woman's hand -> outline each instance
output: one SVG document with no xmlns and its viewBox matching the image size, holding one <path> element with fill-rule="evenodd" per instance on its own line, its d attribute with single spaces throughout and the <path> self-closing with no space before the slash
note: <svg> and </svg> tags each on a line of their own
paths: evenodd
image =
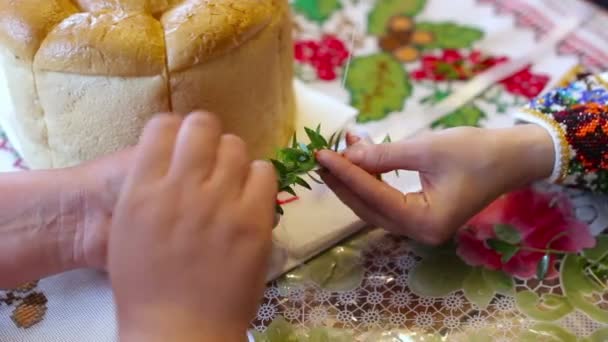
<svg viewBox="0 0 608 342">
<path fill-rule="evenodd" d="M 353 135 L 348 138 L 350 146 L 343 156 L 330 151 L 319 152 L 316 159 L 327 169 L 321 175 L 329 187 L 333 189 L 340 199 L 365 221 L 425 243 L 436 245 L 445 242 L 474 215 L 503 193 L 513 190 L 528 183 L 545 178 L 551 174 L 554 162 L 554 147 L 550 136 L 543 128 L 533 125 L 523 125 L 505 129 L 456 128 L 424 135 L 394 143 L 375 145 L 366 143 Z M 419 172 L 422 185 L 422 192 L 404 194 L 377 179 L 372 175 L 401 169 Z"/>
<path fill-rule="evenodd" d="M 78 268 L 90 268 L 105 269 L 108 232 L 114 206 L 131 158 L 131 148 L 76 167 L 62 169 L 4 173 L 0 174 L 0 183 L 3 199 L 0 203 L 0 272 L 0 288 L 10 288 L 51 275 Z"/>
<path fill-rule="evenodd" d="M 244 341 L 250 320 L 254 317 L 264 286 L 271 249 L 277 183 L 273 165 L 263 162 L 250 160 L 243 140 L 231 135 L 222 135 L 219 122 L 211 115 L 197 113 L 182 120 L 178 116 L 163 115 L 152 120 L 145 129 L 114 212 L 110 234 L 108 267 L 117 305 L 121 339 L 125 340 L 164 341 Z"/>
</svg>

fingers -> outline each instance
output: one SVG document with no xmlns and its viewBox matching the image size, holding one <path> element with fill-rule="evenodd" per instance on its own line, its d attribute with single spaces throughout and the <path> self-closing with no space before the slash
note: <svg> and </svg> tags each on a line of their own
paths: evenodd
<svg viewBox="0 0 608 342">
<path fill-rule="evenodd" d="M 181 118 L 175 115 L 167 114 L 160 114 L 149 121 L 145 127 L 136 150 L 136 154 L 133 174 L 135 180 L 142 180 L 161 177 L 167 173 L 171 162 L 174 144 L 182 122 Z"/>
<path fill-rule="evenodd" d="M 213 175 L 213 178 L 225 192 L 231 192 L 234 194 L 241 193 L 249 172 L 249 165 L 251 161 L 247 151 L 247 147 L 243 140 L 235 135 L 228 134 L 222 136 L 220 140 L 217 152 L 217 161 Z"/>
<path fill-rule="evenodd" d="M 249 173 L 243 191 L 242 199 L 247 207 L 253 208 L 252 212 L 256 215 L 269 215 L 265 219 L 269 224 L 269 229 L 275 225 L 270 225 L 274 220 L 276 199 L 278 190 L 277 177 L 274 168 L 272 164 L 264 161 L 253 161 L 249 167 Z"/>
<path fill-rule="evenodd" d="M 189 177 L 194 177 L 202 180 L 209 176 L 213 171 L 217 150 L 220 142 L 221 130 L 221 125 L 218 119 L 208 113 L 196 112 L 191 114 L 184 119 L 178 135 L 170 173 L 178 178 Z"/>
<path fill-rule="evenodd" d="M 402 195 L 393 188 L 377 179 L 372 175 L 349 161 L 345 158 L 332 151 L 320 151 L 317 155 L 317 160 L 332 174 L 358 196 L 365 199 L 367 203 L 374 203 L 374 206 L 381 208 L 387 213 L 399 210 L 398 206 Z"/>
<path fill-rule="evenodd" d="M 352 133 L 348 132 L 347 131 L 345 139 L 348 147 L 349 147 L 357 143 L 362 142 L 362 138 Z"/>
<path fill-rule="evenodd" d="M 401 232 L 408 231 L 421 224 L 430 212 L 430 206 L 424 194 L 411 194 L 405 195 L 387 184 L 378 180 L 372 175 L 332 151 L 320 151 L 317 156 L 317 160 L 355 196 L 361 199 L 366 206 L 368 212 L 373 212 L 382 217 L 386 218 L 386 222 L 393 222 L 393 230 L 395 225 L 400 226 Z M 348 200 L 353 204 L 358 205 L 349 196 Z M 389 229 L 392 227 L 384 227 Z"/>
<path fill-rule="evenodd" d="M 355 194 L 337 178 L 328 172 L 320 172 L 320 175 L 325 184 L 332 190 L 343 203 L 347 206 L 359 217 L 364 221 L 370 224 L 380 227 L 386 228 L 388 224 L 386 220 L 374 210 L 370 209 L 369 205 L 362 199 Z"/>
<path fill-rule="evenodd" d="M 401 169 L 406 170 L 420 170 L 425 167 L 423 155 L 426 150 L 424 141 L 420 140 L 412 140 L 393 143 L 373 144 L 366 144 L 362 142 L 356 143 L 347 149 L 344 154 L 351 162 L 371 173 L 383 173 Z"/>
</svg>

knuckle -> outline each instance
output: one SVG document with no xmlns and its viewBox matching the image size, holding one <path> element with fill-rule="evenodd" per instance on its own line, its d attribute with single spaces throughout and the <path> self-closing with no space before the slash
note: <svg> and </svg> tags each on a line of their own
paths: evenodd
<svg viewBox="0 0 608 342">
<path fill-rule="evenodd" d="M 375 156 L 375 164 L 379 166 L 387 164 L 391 159 L 391 150 L 385 146 L 377 146 L 376 149 L 372 155 Z"/>
<path fill-rule="evenodd" d="M 161 130 L 175 128 L 179 126 L 181 122 L 181 118 L 179 116 L 168 113 L 161 113 L 156 115 L 148 122 L 147 126 L 151 128 Z"/>
<path fill-rule="evenodd" d="M 226 134 L 222 136 L 222 144 L 224 145 L 230 150 L 238 154 L 246 154 L 247 152 L 247 146 L 245 142 L 239 137 L 233 134 Z"/>
<path fill-rule="evenodd" d="M 188 125 L 210 127 L 219 129 L 219 122 L 215 116 L 206 112 L 194 112 L 187 116 L 185 120 Z"/>
</svg>

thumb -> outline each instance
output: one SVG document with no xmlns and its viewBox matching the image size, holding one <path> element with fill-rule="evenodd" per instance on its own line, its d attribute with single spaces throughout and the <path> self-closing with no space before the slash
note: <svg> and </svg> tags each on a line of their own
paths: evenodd
<svg viewBox="0 0 608 342">
<path fill-rule="evenodd" d="M 358 143 L 351 146 L 344 152 L 344 156 L 354 164 L 371 173 L 384 173 L 396 170 L 404 170 L 419 171 L 425 167 L 424 163 L 427 158 L 424 158 L 426 148 L 423 140 L 404 140 L 393 143 L 369 144 Z"/>
</svg>

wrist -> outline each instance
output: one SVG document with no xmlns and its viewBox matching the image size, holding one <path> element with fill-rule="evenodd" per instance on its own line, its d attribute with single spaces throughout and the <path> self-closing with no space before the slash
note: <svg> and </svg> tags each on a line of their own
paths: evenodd
<svg viewBox="0 0 608 342">
<path fill-rule="evenodd" d="M 0 287 L 8 287 L 17 286 L 25 282 L 37 280 L 44 277 L 77 268 L 73 253 L 73 244 L 79 222 L 79 213 L 78 209 L 81 198 L 78 181 L 71 171 L 34 171 L 11 173 L 2 176 L 2 182 L 7 184 L 4 195 L 12 200 L 3 202 L 0 206 L 0 262 Z"/>
<path fill-rule="evenodd" d="M 501 130 L 497 135 L 497 142 L 501 147 L 499 150 L 505 163 L 510 166 L 505 169 L 513 176 L 514 184 L 511 184 L 514 188 L 538 181 L 548 179 L 552 176 L 555 167 L 556 153 L 552 137 L 546 129 L 536 124 L 524 124 Z"/>
<path fill-rule="evenodd" d="M 73 244 L 74 252 L 74 263 L 80 268 L 91 268 L 106 269 L 108 231 L 111 223 L 112 213 L 126 174 L 131 149 L 127 149 L 80 165 L 70 170 L 76 179 L 80 179 L 83 192 L 82 200 L 78 208 L 82 220 L 78 225 Z"/>
</svg>

